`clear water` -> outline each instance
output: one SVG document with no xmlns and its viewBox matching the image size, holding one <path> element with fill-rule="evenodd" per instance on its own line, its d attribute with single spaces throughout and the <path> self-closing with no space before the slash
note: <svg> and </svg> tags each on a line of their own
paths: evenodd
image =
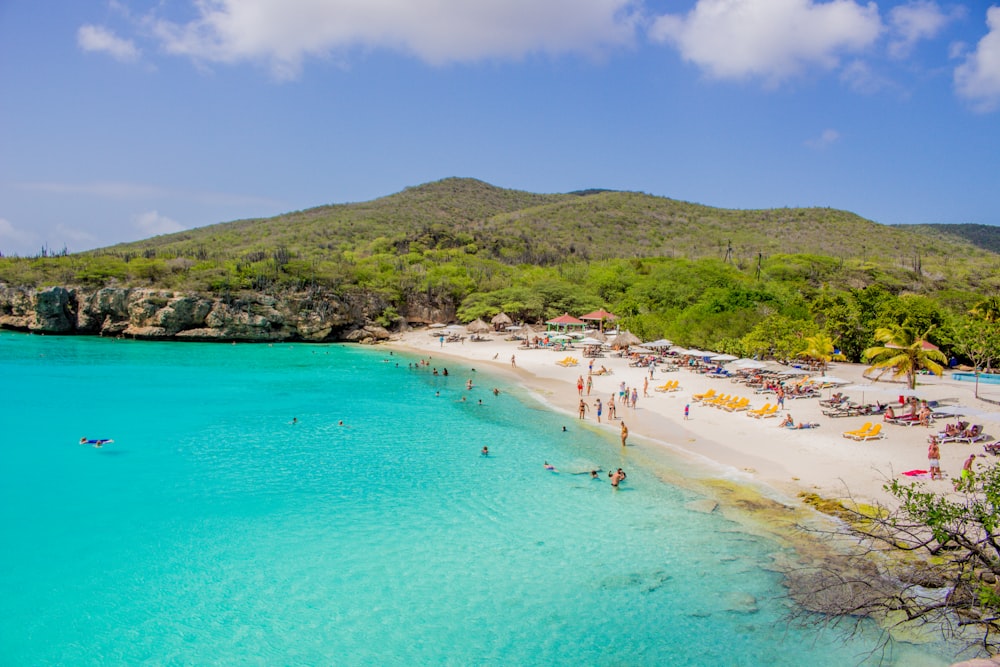
<svg viewBox="0 0 1000 667">
<path fill-rule="evenodd" d="M 666 485 L 619 446 L 541 407 L 506 384 L 498 398 L 488 390 L 500 381 L 454 365 L 448 378 L 408 368 L 409 358 L 356 347 L 152 343 L 0 333 L 0 386 L 5 433 L 0 471 L 0 664 L 7 665 L 426 665 L 848 665 L 864 663 L 875 636 L 847 639 L 835 632 L 789 628 L 779 576 L 760 567 L 779 547 L 719 516 L 686 509 L 693 493 Z M 569 472 L 622 465 L 630 475 L 622 489 Z M 77 444 L 82 436 L 116 440 L 101 449 Z M 922 664 L 945 664 L 922 649 Z M 561 469 L 557 475 L 542 469 L 546 459 Z M 478 387 L 465 391 L 466 378 L 475 376 Z"/>
<path fill-rule="evenodd" d="M 990 384 L 1000 384 L 1000 374 L 980 373 L 978 379 L 979 383 Z M 977 380 L 975 372 L 952 372 L 952 377 L 954 380 L 963 381 L 974 382 Z"/>
</svg>

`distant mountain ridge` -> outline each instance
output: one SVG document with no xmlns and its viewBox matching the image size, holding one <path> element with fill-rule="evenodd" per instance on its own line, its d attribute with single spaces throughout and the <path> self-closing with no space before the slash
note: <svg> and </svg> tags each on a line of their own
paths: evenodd
<svg viewBox="0 0 1000 667">
<path fill-rule="evenodd" d="M 961 239 L 985 250 L 996 253 L 1000 253 L 1000 227 L 991 225 L 962 223 L 960 224 L 933 224 L 911 225 L 898 225 L 922 233 L 940 234 L 947 237 Z"/>
</svg>

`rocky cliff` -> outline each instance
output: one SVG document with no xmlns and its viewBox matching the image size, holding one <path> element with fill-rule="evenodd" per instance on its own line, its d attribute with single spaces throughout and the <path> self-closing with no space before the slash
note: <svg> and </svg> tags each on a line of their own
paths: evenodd
<svg viewBox="0 0 1000 667">
<path fill-rule="evenodd" d="M 153 289 L 109 287 L 95 289 L 56 287 L 35 290 L 0 285 L 0 328 L 43 333 L 124 336 L 137 339 L 223 341 L 290 341 L 325 342 L 345 340 L 368 341 L 389 337 L 388 331 L 374 323 L 390 306 L 376 295 L 360 293 L 345 297 L 328 293 L 294 293 L 277 296 L 255 293 L 226 298 Z M 416 302 L 407 304 L 398 326 L 404 326 L 407 319 L 417 322 L 452 319 L 455 307 Z"/>
</svg>

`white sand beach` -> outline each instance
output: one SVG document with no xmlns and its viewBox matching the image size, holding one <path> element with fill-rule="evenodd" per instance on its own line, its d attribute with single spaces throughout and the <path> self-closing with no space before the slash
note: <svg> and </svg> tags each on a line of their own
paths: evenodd
<svg viewBox="0 0 1000 667">
<path fill-rule="evenodd" d="M 629 440 L 669 447 L 694 462 L 713 463 L 720 474 L 762 484 L 792 498 L 803 491 L 829 498 L 853 498 L 860 502 L 891 501 L 882 485 L 905 471 L 928 469 L 927 438 L 958 418 L 939 419 L 929 427 L 882 424 L 883 439 L 859 442 L 845 438 L 841 433 L 859 428 L 867 422 L 882 423 L 882 415 L 833 418 L 823 415 L 818 398 L 789 399 L 775 418 L 753 419 L 744 412 L 728 412 L 691 401 L 693 395 L 711 390 L 748 397 L 752 408 L 775 403 L 775 395 L 755 395 L 753 390 L 724 378 L 712 378 L 686 369 L 670 372 L 655 370 L 646 397 L 643 392 L 644 379 L 649 377 L 647 368 L 629 366 L 628 359 L 610 354 L 594 360 L 594 368 L 608 367 L 610 375 L 593 375 L 593 389 L 585 399 L 590 407 L 585 420 L 597 427 L 594 403 L 598 397 L 605 403 L 623 382 L 640 390 L 636 409 L 617 405 L 618 420 L 608 424 L 606 408 L 601 428 L 608 429 L 609 447 L 617 445 L 621 420 L 628 424 Z M 559 352 L 549 349 L 523 349 L 498 333 L 485 341 L 441 342 L 431 329 L 417 329 L 404 333 L 387 345 L 433 359 L 453 358 L 511 377 L 575 421 L 578 409 L 577 378 L 588 378 L 588 363 L 580 348 Z M 941 464 L 945 480 L 921 478 L 930 490 L 948 491 L 970 453 L 984 454 L 983 443 L 995 441 L 1000 424 L 983 416 L 961 418 L 976 424 L 982 423 L 989 438 L 974 444 L 952 442 L 941 445 Z M 974 398 L 974 383 L 953 380 L 946 371 L 945 376 L 920 375 L 917 397 L 989 411 L 996 407 Z M 866 365 L 834 362 L 825 373 L 855 383 L 870 383 L 863 375 Z M 897 403 L 903 383 L 878 381 L 881 393 L 865 395 L 864 400 Z M 818 422 L 819 428 L 793 430 L 778 426 L 787 412 L 798 422 Z M 980 396 L 1000 399 L 1000 385 L 980 385 Z M 681 390 L 662 393 L 653 389 L 669 380 L 677 380 Z M 569 356 L 577 358 L 580 365 L 565 367 L 555 363 Z M 860 391 L 845 391 L 853 400 L 861 401 Z M 684 420 L 685 405 L 690 405 L 690 420 Z M 836 390 L 824 389 L 823 399 Z"/>
</svg>

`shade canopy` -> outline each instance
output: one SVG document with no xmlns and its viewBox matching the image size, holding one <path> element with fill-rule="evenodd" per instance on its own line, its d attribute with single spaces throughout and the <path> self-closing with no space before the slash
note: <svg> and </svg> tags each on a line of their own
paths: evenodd
<svg viewBox="0 0 1000 667">
<path fill-rule="evenodd" d="M 485 333 L 493 331 L 493 327 L 481 319 L 477 318 L 471 322 L 466 326 L 466 330 L 472 333 Z"/>
<path fill-rule="evenodd" d="M 558 330 L 567 330 L 570 328 L 584 329 L 587 323 L 566 313 L 563 315 L 546 321 L 546 323 L 550 329 L 554 328 Z"/>
<path fill-rule="evenodd" d="M 493 317 L 491 320 L 491 324 L 499 326 L 507 326 L 513 324 L 512 319 L 505 313 L 501 312 Z"/>
<path fill-rule="evenodd" d="M 613 343 L 615 347 L 628 347 L 628 346 L 641 344 L 642 340 L 629 331 L 626 331 L 619 333 L 615 338 Z"/>
</svg>

